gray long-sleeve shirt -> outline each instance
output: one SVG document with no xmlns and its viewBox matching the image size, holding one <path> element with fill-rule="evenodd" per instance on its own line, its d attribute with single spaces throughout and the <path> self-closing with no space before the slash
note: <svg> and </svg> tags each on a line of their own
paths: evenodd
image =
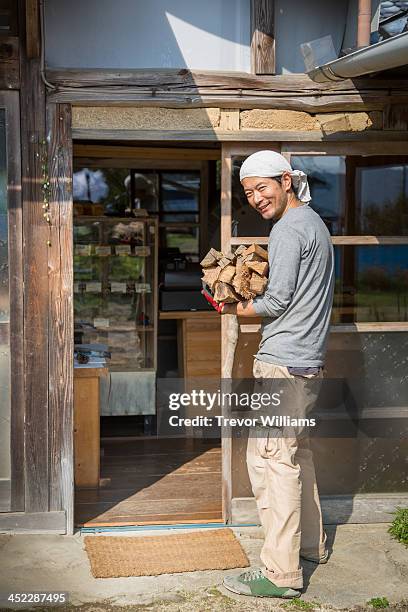
<svg viewBox="0 0 408 612">
<path fill-rule="evenodd" d="M 289 209 L 273 227 L 270 234 L 268 245 L 268 254 L 270 271 L 267 288 L 264 295 L 255 298 L 253 302 L 255 311 L 263 317 L 261 342 L 256 356 L 259 360 L 284 366 L 301 367 L 323 366 L 324 362 L 334 290 L 334 256 L 330 235 L 320 216 L 307 205 Z"/>
</svg>

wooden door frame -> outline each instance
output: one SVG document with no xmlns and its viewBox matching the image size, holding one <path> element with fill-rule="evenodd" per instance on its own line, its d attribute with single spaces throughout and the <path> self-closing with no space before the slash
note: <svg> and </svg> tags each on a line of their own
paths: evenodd
<svg viewBox="0 0 408 612">
<path fill-rule="evenodd" d="M 51 339 L 53 335 L 57 345 L 57 351 L 51 355 L 49 387 L 54 399 L 50 409 L 56 420 L 58 414 L 59 422 L 58 428 L 54 435 L 54 448 L 60 449 L 59 464 L 55 461 L 51 469 L 55 474 L 55 486 L 61 489 L 62 508 L 66 513 L 67 533 L 73 533 L 74 525 L 73 504 L 74 500 L 73 461 L 73 390 L 72 373 L 66 375 L 67 369 L 72 370 L 71 360 L 73 337 L 73 289 L 72 224 L 73 212 L 72 189 L 71 185 L 73 166 L 72 150 L 73 144 L 71 125 L 71 104 L 48 103 L 49 132 L 52 136 L 49 147 L 51 160 L 50 175 L 55 196 L 52 200 L 51 215 L 54 220 L 54 244 L 50 250 L 50 264 L 53 276 L 50 277 L 50 297 L 59 284 L 61 305 L 50 299 L 50 319 L 55 325 L 54 333 L 50 330 L 50 351 L 54 351 L 55 343 Z M 259 142 L 246 143 L 242 142 L 221 142 L 222 175 L 221 180 L 221 249 L 228 249 L 234 242 L 231 236 L 231 159 L 233 155 L 247 155 L 265 146 Z M 230 437 L 223 437 L 222 442 L 222 510 L 224 522 L 230 524 L 232 517 L 232 446 Z M 268 142 L 268 148 L 284 151 L 288 148 L 308 150 L 325 148 L 325 144 L 315 147 L 314 143 L 286 144 L 277 138 L 274 143 Z M 222 351 L 225 351 L 226 320 L 222 319 Z M 330 143 L 327 148 L 345 148 L 350 149 L 350 145 Z M 61 150 L 62 144 L 65 150 L 57 163 L 55 153 Z M 58 364 L 65 364 L 65 378 L 61 378 L 61 368 Z M 66 313 L 65 324 L 61 327 L 61 311 Z M 355 149 L 364 149 L 364 143 L 356 143 Z M 60 175 L 58 168 L 65 167 L 65 177 Z M 58 280 L 58 274 L 62 274 L 62 279 Z"/>
<path fill-rule="evenodd" d="M 48 392 L 49 410 L 49 511 L 64 511 L 66 518 L 66 534 L 74 534 L 74 452 L 73 437 L 74 425 L 73 380 L 74 330 L 73 317 L 73 198 L 72 187 L 73 165 L 73 149 L 71 123 L 71 104 L 46 103 L 46 122 L 48 139 L 49 215 L 50 234 L 48 246 L 49 294 L 48 364 L 49 370 Z"/>
<path fill-rule="evenodd" d="M 0 108 L 5 110 L 7 182 L 8 226 L 9 260 L 9 282 L 10 310 L 10 364 L 11 422 L 10 441 L 11 463 L 11 489 L 10 512 L 24 512 L 25 505 L 24 496 L 24 378 L 23 328 L 23 255 L 22 222 L 21 173 L 20 125 L 19 91 L 0 91 Z"/>
</svg>

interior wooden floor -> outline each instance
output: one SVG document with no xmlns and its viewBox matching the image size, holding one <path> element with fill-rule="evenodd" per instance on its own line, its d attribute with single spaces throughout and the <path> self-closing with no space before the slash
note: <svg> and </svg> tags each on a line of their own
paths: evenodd
<svg viewBox="0 0 408 612">
<path fill-rule="evenodd" d="M 120 526 L 189 523 L 222 522 L 221 493 L 221 449 L 219 440 L 133 439 L 123 439 L 101 440 L 101 479 L 104 485 L 98 489 L 75 489 L 75 526 Z"/>
</svg>

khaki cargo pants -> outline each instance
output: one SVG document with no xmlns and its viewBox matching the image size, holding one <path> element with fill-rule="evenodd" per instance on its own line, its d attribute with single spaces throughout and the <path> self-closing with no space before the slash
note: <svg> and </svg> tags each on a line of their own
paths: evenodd
<svg viewBox="0 0 408 612">
<path fill-rule="evenodd" d="M 300 554 L 317 559 L 324 555 L 326 547 L 326 535 L 323 530 L 321 511 L 312 453 L 307 432 L 302 433 L 296 437 L 278 436 L 268 432 L 265 438 L 265 428 L 259 431 L 251 430 L 248 440 L 247 451 L 247 467 L 261 522 L 266 538 L 260 555 L 264 568 L 264 574 L 279 587 L 303 588 L 303 577 L 300 565 Z M 267 363 L 254 359 L 253 374 L 255 378 L 275 378 L 296 379 L 296 385 L 300 377 L 290 375 L 286 367 Z M 306 388 L 304 396 L 306 414 L 313 406 L 316 396 L 312 397 Z M 314 377 L 324 377 L 322 373 Z"/>
</svg>

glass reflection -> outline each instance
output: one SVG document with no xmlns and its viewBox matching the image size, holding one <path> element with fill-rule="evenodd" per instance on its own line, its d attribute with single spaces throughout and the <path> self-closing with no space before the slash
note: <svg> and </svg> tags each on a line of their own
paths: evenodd
<svg viewBox="0 0 408 612">
<path fill-rule="evenodd" d="M 336 266 L 336 281 L 332 323 L 360 322 L 379 322 L 408 321 L 408 245 L 382 245 L 352 246 L 335 246 Z"/>
<path fill-rule="evenodd" d="M 291 156 L 291 164 L 294 169 L 302 170 L 307 174 L 312 200 L 310 205 L 322 218 L 332 235 L 342 235 L 346 233 L 346 228 L 345 224 L 346 216 L 346 196 L 345 192 L 346 176 L 346 158 L 343 156 Z"/>
<path fill-rule="evenodd" d="M 357 167 L 356 172 L 356 226 L 358 233 L 377 235 L 408 235 L 408 165 L 376 165 L 368 167 Z"/>
<path fill-rule="evenodd" d="M 5 110 L 0 108 L 0 511 L 10 511 L 10 485 L 11 473 L 10 450 L 10 425 L 11 407 L 10 384 L 10 309 L 9 286 L 8 237 L 7 175 L 6 142 Z"/>
</svg>

